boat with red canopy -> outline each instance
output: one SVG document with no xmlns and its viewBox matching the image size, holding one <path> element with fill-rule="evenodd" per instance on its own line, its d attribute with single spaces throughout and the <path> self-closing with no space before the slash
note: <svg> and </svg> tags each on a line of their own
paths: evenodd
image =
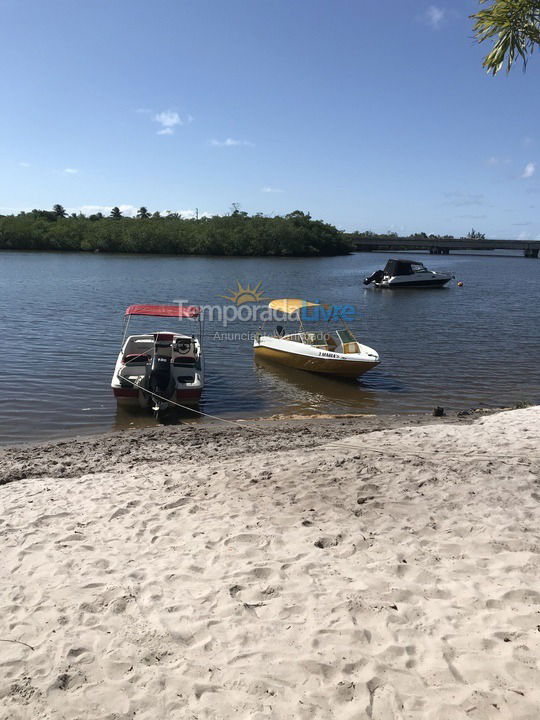
<svg viewBox="0 0 540 720">
<path fill-rule="evenodd" d="M 201 342 L 202 334 L 202 321 L 200 308 L 194 306 L 137 304 L 129 306 L 125 311 L 122 347 L 117 359 L 111 383 L 113 393 L 119 405 L 136 406 L 151 409 L 156 415 L 172 407 L 193 407 L 199 404 L 204 383 L 204 366 Z M 147 316 L 199 322 L 199 336 L 166 330 L 136 335 L 127 335 L 132 316 Z"/>
</svg>

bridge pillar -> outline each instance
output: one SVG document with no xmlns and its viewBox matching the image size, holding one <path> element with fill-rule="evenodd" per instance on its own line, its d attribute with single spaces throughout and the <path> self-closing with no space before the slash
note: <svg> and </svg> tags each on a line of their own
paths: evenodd
<svg viewBox="0 0 540 720">
<path fill-rule="evenodd" d="M 524 256 L 527 258 L 538 258 L 539 254 L 539 250 L 535 248 L 536 249 L 526 248 L 528 249 L 524 249 Z"/>
</svg>

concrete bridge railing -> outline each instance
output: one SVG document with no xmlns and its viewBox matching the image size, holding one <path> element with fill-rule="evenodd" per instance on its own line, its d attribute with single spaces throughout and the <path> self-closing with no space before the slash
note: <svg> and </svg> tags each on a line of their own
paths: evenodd
<svg viewBox="0 0 540 720">
<path fill-rule="evenodd" d="M 418 250 L 427 251 L 433 254 L 449 254 L 451 250 L 484 250 L 488 251 L 500 249 L 511 250 L 522 250 L 525 257 L 538 258 L 540 249 L 540 241 L 480 239 L 404 238 L 399 237 L 386 239 L 382 238 L 368 238 L 351 235 L 353 246 L 356 251 L 383 251 Z"/>
</svg>

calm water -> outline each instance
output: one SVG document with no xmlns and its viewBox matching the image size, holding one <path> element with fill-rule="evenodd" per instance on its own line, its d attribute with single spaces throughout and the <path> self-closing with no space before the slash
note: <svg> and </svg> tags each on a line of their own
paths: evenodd
<svg viewBox="0 0 540 720">
<path fill-rule="evenodd" d="M 171 303 L 178 297 L 205 304 L 228 302 L 218 297 L 239 282 L 254 285 L 262 280 L 265 295 L 272 297 L 303 297 L 356 306 L 359 311 L 357 321 L 351 324 L 361 340 L 381 353 L 382 364 L 358 381 L 339 381 L 274 366 L 255 364 L 250 341 L 230 341 L 214 338 L 224 328 L 207 322 L 204 334 L 207 380 L 202 409 L 212 414 L 235 417 L 281 413 L 358 412 L 381 413 L 426 411 L 439 404 L 451 409 L 512 404 L 523 400 L 540 402 L 540 261 L 517 256 L 471 255 L 436 256 L 409 254 L 435 269 L 450 269 L 465 285 L 461 288 L 379 291 L 362 286 L 362 277 L 385 264 L 388 255 L 375 253 L 323 259 L 244 259 L 156 257 L 0 252 L 0 314 L 4 359 L 0 382 L 0 442 L 10 442 L 71 435 L 155 422 L 150 417 L 118 413 L 109 385 L 121 338 L 123 309 L 133 302 Z M 135 333 L 170 327 L 168 320 L 135 318 L 131 327 Z M 257 326 L 243 323 L 228 327 L 231 332 L 250 332 Z M 182 323 L 191 333 L 197 325 Z"/>
</svg>

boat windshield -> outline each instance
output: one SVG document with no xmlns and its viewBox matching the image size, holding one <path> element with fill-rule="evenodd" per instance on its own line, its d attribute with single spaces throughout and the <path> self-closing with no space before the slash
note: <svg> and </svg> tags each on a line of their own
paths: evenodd
<svg viewBox="0 0 540 720">
<path fill-rule="evenodd" d="M 354 342 L 357 340 L 356 339 L 350 330 L 346 329 L 343 329 L 338 332 L 339 337 L 342 342 L 343 343 Z"/>
</svg>

